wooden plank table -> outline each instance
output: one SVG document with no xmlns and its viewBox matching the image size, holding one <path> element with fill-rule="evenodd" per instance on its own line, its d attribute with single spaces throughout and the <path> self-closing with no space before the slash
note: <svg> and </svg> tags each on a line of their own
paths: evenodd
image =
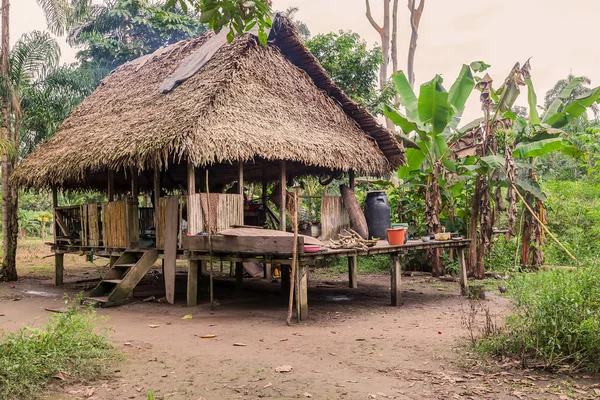
<svg viewBox="0 0 600 400">
<path fill-rule="evenodd" d="M 316 264 L 317 260 L 329 258 L 342 258 L 347 257 L 349 261 L 349 284 L 351 288 L 357 288 L 356 271 L 356 257 L 383 254 L 389 254 L 391 258 L 390 268 L 391 282 L 391 302 L 394 307 L 402 304 L 401 280 L 401 255 L 414 251 L 433 249 L 447 249 L 452 248 L 457 249 L 460 279 L 461 294 L 466 294 L 467 284 L 465 257 L 464 253 L 471 243 L 471 239 L 461 239 L 459 240 L 437 241 L 424 242 L 415 240 L 409 241 L 404 245 L 389 245 L 387 241 L 378 241 L 376 245 L 366 250 L 350 249 L 333 249 L 325 248 L 317 253 L 304 253 L 299 255 L 296 286 L 296 304 L 298 320 L 306 320 L 308 316 L 308 269 Z M 279 253 L 273 252 L 265 254 L 264 247 L 257 247 L 253 249 L 243 246 L 233 252 L 228 252 L 222 248 L 213 252 L 213 262 L 243 262 L 276 263 L 288 266 L 292 263 L 292 252 Z M 207 261 L 210 257 L 206 251 L 188 250 L 183 253 L 190 261 L 199 260 Z M 282 280 L 282 287 L 290 287 Z"/>
</svg>

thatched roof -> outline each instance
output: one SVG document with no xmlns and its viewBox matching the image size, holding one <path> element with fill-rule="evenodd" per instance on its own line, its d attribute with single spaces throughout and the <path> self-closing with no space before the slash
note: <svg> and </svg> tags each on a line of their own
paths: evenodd
<svg viewBox="0 0 600 400">
<path fill-rule="evenodd" d="M 109 171 L 147 170 L 157 165 L 166 167 L 188 159 L 197 166 L 258 160 L 288 160 L 308 167 L 342 171 L 354 170 L 371 175 L 382 175 L 397 167 L 404 159 L 404 152 L 391 133 L 381 126 L 366 109 L 350 100 L 332 81 L 318 62 L 301 42 L 297 31 L 289 19 L 277 16 L 267 47 L 261 46 L 254 36 L 247 34 L 220 48 L 200 70 L 169 93 L 162 94 L 157 90 L 165 78 L 179 67 L 182 62 L 215 35 L 211 33 L 177 43 L 122 66 L 113 71 L 92 94 L 80 104 L 59 128 L 57 134 L 25 159 L 12 175 L 15 183 L 22 187 L 40 188 L 54 186 L 65 188 L 101 187 L 90 182 L 91 177 Z"/>
</svg>

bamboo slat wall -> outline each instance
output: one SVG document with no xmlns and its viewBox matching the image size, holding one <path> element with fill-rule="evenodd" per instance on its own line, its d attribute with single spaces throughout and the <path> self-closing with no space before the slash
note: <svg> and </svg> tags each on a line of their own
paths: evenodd
<svg viewBox="0 0 600 400">
<path fill-rule="evenodd" d="M 242 225 L 244 219 L 243 196 L 238 194 L 210 194 L 210 219 L 211 233 L 213 234 L 229 228 L 233 225 Z M 196 194 L 188 196 L 188 233 L 192 235 L 205 231 L 205 214 L 208 214 L 208 198 L 206 194 Z"/>
<path fill-rule="evenodd" d="M 322 196 L 321 215 L 321 234 L 322 240 L 328 240 L 332 238 L 335 239 L 342 230 L 349 227 L 349 216 L 344 207 L 341 196 Z"/>
<path fill-rule="evenodd" d="M 99 205 L 95 203 L 87 205 L 87 225 L 88 229 L 87 238 L 89 246 L 100 246 L 100 235 L 99 220 L 100 222 L 99 213 Z"/>
<path fill-rule="evenodd" d="M 103 230 L 104 246 L 109 247 L 119 247 L 123 248 L 127 247 L 127 236 L 126 201 L 116 201 L 102 204 L 103 226 Z"/>
</svg>

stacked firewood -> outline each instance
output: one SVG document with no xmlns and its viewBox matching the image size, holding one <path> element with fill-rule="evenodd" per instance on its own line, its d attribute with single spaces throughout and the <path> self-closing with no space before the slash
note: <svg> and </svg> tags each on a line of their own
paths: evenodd
<svg viewBox="0 0 600 400">
<path fill-rule="evenodd" d="M 329 247 L 333 249 L 349 249 L 368 250 L 369 247 L 373 247 L 377 242 L 375 239 L 371 240 L 364 239 L 355 231 L 351 229 L 345 229 L 340 233 L 338 235 L 338 239 L 329 239 Z"/>
</svg>

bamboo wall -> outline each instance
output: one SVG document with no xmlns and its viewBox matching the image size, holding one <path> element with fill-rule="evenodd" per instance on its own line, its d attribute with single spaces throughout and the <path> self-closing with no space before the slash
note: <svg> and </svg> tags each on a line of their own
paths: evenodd
<svg viewBox="0 0 600 400">
<path fill-rule="evenodd" d="M 210 202 L 207 195 L 203 193 L 188 196 L 188 233 L 191 235 L 206 231 L 206 216 L 210 214 L 210 228 L 211 234 L 213 234 L 229 228 L 234 225 L 242 225 L 244 218 L 244 200 L 242 195 L 236 194 L 210 194 Z"/>
<path fill-rule="evenodd" d="M 344 229 L 349 227 L 349 216 L 343 204 L 341 196 L 322 196 L 321 217 L 321 234 L 322 240 L 336 239 L 338 234 Z"/>
</svg>

